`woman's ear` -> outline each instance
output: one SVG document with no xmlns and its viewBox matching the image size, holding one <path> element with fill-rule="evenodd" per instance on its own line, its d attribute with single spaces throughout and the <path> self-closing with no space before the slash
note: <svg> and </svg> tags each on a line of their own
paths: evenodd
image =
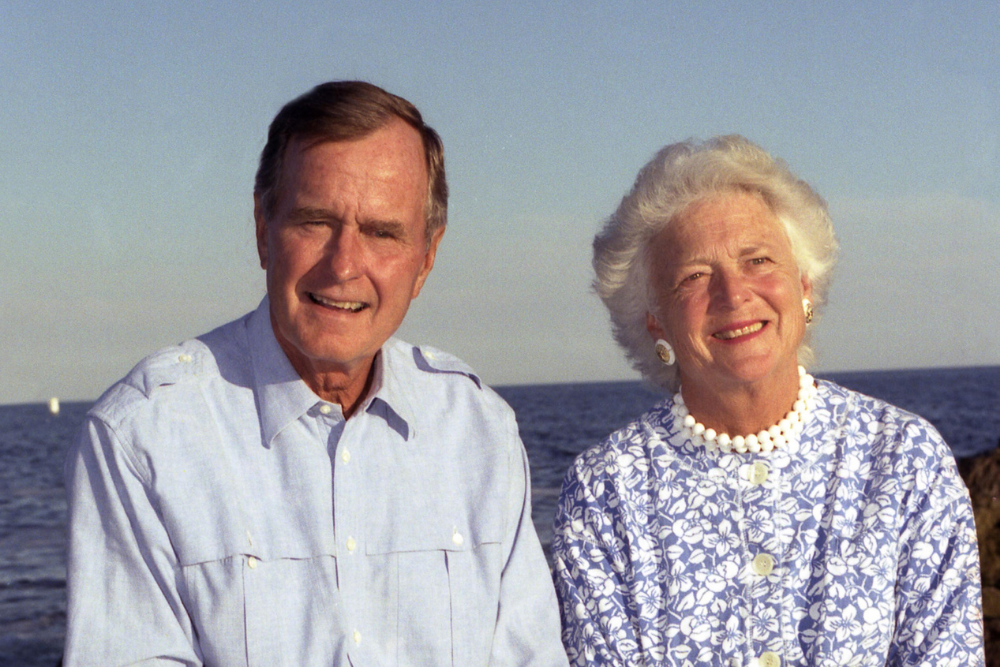
<svg viewBox="0 0 1000 667">
<path fill-rule="evenodd" d="M 655 317 L 650 312 L 646 312 L 646 327 L 651 336 L 652 340 L 666 339 L 666 334 Z"/>
</svg>

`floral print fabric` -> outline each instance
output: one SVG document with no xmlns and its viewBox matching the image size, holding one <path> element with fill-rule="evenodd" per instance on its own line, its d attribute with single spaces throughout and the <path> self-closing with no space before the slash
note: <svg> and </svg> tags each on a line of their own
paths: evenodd
<svg viewBox="0 0 1000 667">
<path fill-rule="evenodd" d="M 948 447 L 930 424 L 915 415 L 825 381 L 818 381 L 818 401 L 798 439 L 768 454 L 711 453 L 687 440 L 671 414 L 671 397 L 578 458 L 566 476 L 555 522 L 553 551 L 564 626 L 563 639 L 573 665 L 704 665 L 742 667 L 921 665 L 973 667 L 984 664 L 979 561 L 970 501 Z"/>
</svg>

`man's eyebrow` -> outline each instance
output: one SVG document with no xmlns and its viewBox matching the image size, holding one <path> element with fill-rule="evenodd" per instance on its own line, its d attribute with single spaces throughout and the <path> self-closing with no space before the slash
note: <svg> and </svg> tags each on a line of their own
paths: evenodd
<svg viewBox="0 0 1000 667">
<path fill-rule="evenodd" d="M 309 220 L 336 220 L 337 216 L 331 211 L 327 209 L 309 207 L 301 207 L 292 210 L 289 214 L 289 218 L 296 221 Z"/>
</svg>

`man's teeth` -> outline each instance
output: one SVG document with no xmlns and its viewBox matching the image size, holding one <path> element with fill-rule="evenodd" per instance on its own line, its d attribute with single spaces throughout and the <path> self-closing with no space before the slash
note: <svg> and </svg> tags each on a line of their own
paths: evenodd
<svg viewBox="0 0 1000 667">
<path fill-rule="evenodd" d="M 349 311 L 356 312 L 362 310 L 366 305 L 362 302 L 338 301 L 325 298 L 315 294 L 310 294 L 311 298 L 317 303 L 326 306 Z"/>
<path fill-rule="evenodd" d="M 764 322 L 758 322 L 739 329 L 721 332 L 714 334 L 714 337 L 725 340 L 732 339 L 759 331 L 763 326 Z"/>
</svg>

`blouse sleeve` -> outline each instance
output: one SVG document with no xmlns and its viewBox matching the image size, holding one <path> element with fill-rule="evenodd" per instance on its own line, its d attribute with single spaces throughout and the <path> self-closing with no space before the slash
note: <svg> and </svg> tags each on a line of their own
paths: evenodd
<svg viewBox="0 0 1000 667">
<path fill-rule="evenodd" d="M 969 494 L 958 474 L 953 456 L 933 427 L 925 423 L 904 426 L 901 436 L 911 441 L 907 449 L 921 454 L 908 462 L 916 470 L 898 471 L 911 487 L 905 492 L 901 516 L 900 544 L 896 591 L 897 600 L 894 635 L 888 663 L 893 666 L 932 665 L 983 666 L 984 658 L 980 568 L 976 534 Z"/>
<path fill-rule="evenodd" d="M 635 598 L 635 579 L 625 549 L 627 530 L 609 505 L 608 498 L 615 496 L 611 480 L 601 474 L 592 456 L 589 464 L 583 459 L 577 461 L 565 478 L 555 519 L 553 547 L 556 582 L 563 622 L 563 641 L 571 664 L 580 667 L 587 665 L 647 665 L 647 656 L 643 654 L 641 642 L 662 646 L 653 628 L 643 628 Z"/>
</svg>

